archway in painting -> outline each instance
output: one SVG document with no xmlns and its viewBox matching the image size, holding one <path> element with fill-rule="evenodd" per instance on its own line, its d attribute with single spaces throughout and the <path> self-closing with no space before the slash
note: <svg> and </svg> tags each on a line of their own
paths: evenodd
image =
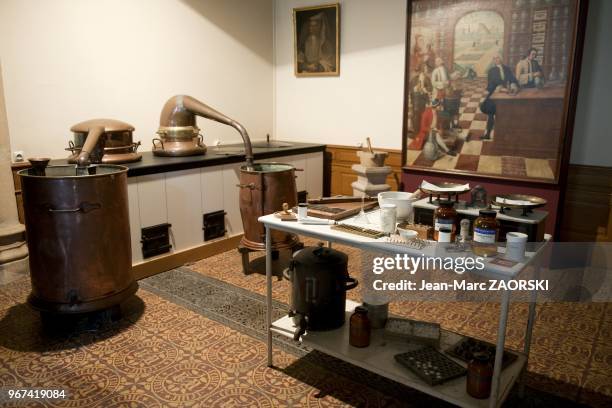
<svg viewBox="0 0 612 408">
<path fill-rule="evenodd" d="M 466 14 L 457 21 L 454 31 L 454 66 L 455 70 L 465 73 L 474 73 L 480 77 L 486 77 L 487 72 L 492 62 L 493 57 L 498 54 L 503 55 L 504 37 L 504 21 L 501 15 L 494 11 L 475 11 Z"/>
</svg>

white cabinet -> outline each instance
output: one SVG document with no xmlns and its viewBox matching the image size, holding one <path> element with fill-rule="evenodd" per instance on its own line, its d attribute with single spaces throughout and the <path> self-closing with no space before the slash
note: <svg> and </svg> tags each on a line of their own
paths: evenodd
<svg viewBox="0 0 612 408">
<path fill-rule="evenodd" d="M 208 213 L 221 210 L 224 210 L 224 189 L 225 189 L 223 177 L 223 166 L 217 166 L 213 167 L 206 167 L 201 169 L 200 185 L 202 206 L 202 213 Z M 232 186 L 227 186 L 227 188 L 232 188 Z"/>
<path fill-rule="evenodd" d="M 140 234 L 141 223 L 140 218 L 139 199 L 138 188 L 138 181 L 139 177 L 135 177 L 133 178 L 128 178 L 128 193 L 129 215 L 131 238 L 131 243 L 132 263 L 138 263 L 142 261 L 142 255 L 140 239 L 141 239 Z"/>
<path fill-rule="evenodd" d="M 170 223 L 172 251 L 180 251 L 204 244 L 203 221 L 204 214 L 222 210 L 226 212 L 225 222 L 228 237 L 241 234 L 243 229 L 239 206 L 239 179 L 241 163 L 232 164 L 132 177 L 128 178 L 128 193 L 132 254 L 132 262 L 135 264 L 155 258 L 142 259 L 141 229 L 163 223 Z M 270 161 L 287 163 L 304 170 L 297 172 L 296 186 L 298 191 L 307 190 L 311 198 L 322 196 L 323 152 L 281 157 L 262 161 Z"/>
<path fill-rule="evenodd" d="M 200 169 L 189 169 L 191 170 L 178 171 L 166 173 L 166 177 L 165 181 L 168 221 L 171 225 L 171 233 L 173 248 L 175 251 L 189 248 L 198 245 L 203 241 L 202 220 L 202 202 L 200 174 Z"/>
<path fill-rule="evenodd" d="M 166 172 L 160 174 L 148 175 L 139 177 L 137 182 L 140 218 L 141 227 L 151 226 L 167 222 L 166 192 L 165 179 Z"/>
<path fill-rule="evenodd" d="M 323 165 L 324 164 L 322 151 L 305 155 L 306 164 L 304 173 L 305 179 L 305 188 L 308 192 L 310 198 L 312 199 L 322 197 L 323 193 L 323 174 L 324 170 Z"/>
<path fill-rule="evenodd" d="M 239 183 L 239 171 L 241 164 L 232 164 L 223 166 L 223 185 L 224 183 L 223 196 L 224 208 L 227 214 L 226 217 L 226 228 L 229 235 L 234 235 L 242 233 L 243 229 L 239 206 L 239 189 L 237 186 Z"/>
</svg>

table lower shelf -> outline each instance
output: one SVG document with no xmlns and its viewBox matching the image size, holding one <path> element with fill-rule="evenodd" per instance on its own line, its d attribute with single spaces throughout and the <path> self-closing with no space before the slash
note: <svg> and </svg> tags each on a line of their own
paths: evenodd
<svg viewBox="0 0 612 408">
<path fill-rule="evenodd" d="M 357 348 L 349 345 L 349 316 L 359 304 L 353 301 L 347 300 L 347 311 L 346 322 L 344 326 L 335 330 L 316 332 L 307 332 L 302 338 L 302 343 L 309 347 L 340 359 L 347 362 L 438 398 L 463 407 L 489 407 L 489 399 L 476 399 L 466 394 L 466 376 L 460 377 L 436 386 L 430 386 L 406 368 L 395 361 L 394 355 L 411 350 L 411 344 L 383 339 L 382 330 L 373 330 L 370 346 L 365 348 Z M 527 359 L 523 354 L 512 352 L 518 356 L 517 360 L 502 371 L 500 382 L 500 393 L 498 401 L 498 406 L 504 401 L 513 385 L 519 377 Z M 273 323 L 271 328 L 273 332 L 292 338 L 296 327 L 290 317 L 284 316 Z M 446 350 L 461 340 L 464 336 L 442 329 L 441 336 L 441 349 Z M 463 361 L 453 358 L 453 360 L 464 366 L 468 366 Z"/>
</svg>

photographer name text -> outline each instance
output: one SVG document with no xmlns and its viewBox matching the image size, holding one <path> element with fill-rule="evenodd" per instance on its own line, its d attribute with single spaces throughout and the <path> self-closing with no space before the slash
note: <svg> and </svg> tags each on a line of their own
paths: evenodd
<svg viewBox="0 0 612 408">
<path fill-rule="evenodd" d="M 373 289 L 379 291 L 447 291 L 451 290 L 474 291 L 498 291 L 502 290 L 519 291 L 548 291 L 548 280 L 498 280 L 492 279 L 485 282 L 470 282 L 463 280 L 454 280 L 451 282 L 432 282 L 424 281 L 416 282 L 409 280 L 401 280 L 397 282 L 387 282 L 380 280 L 373 280 Z"/>
</svg>

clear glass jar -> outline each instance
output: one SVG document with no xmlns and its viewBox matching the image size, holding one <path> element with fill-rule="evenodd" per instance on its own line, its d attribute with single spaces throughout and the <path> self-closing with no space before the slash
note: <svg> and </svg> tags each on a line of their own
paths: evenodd
<svg viewBox="0 0 612 408">
<path fill-rule="evenodd" d="M 439 200 L 439 205 L 434 214 L 434 226 L 433 237 L 435 241 L 439 241 L 439 232 L 441 227 L 447 227 L 451 229 L 451 233 L 450 242 L 454 242 L 457 230 L 456 223 L 457 217 L 457 213 L 454 207 L 454 202 L 449 200 Z"/>
<path fill-rule="evenodd" d="M 479 217 L 474 221 L 473 232 L 473 240 L 472 247 L 475 254 L 479 256 L 491 256 L 497 254 L 497 245 L 499 230 L 499 223 L 496 218 L 497 212 L 493 210 L 479 210 Z"/>
</svg>

